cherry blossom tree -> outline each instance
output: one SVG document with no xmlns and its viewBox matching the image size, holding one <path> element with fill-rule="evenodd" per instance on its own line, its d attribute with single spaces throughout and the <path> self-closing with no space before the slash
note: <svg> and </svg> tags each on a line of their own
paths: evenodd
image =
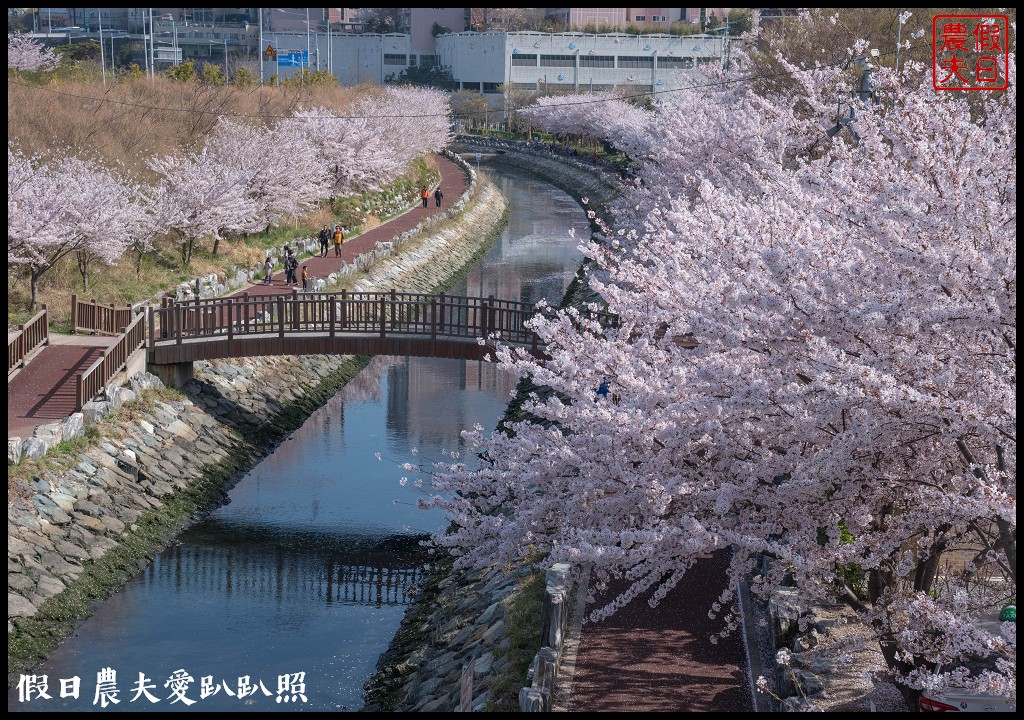
<svg viewBox="0 0 1024 720">
<path fill-rule="evenodd" d="M 207 237 L 220 238 L 223 232 L 254 232 L 263 228 L 261 207 L 248 192 L 249 179 L 244 173 L 225 165 L 210 148 L 206 147 L 201 151 L 179 156 L 174 155 L 149 159 L 149 167 L 161 178 L 149 192 L 157 218 L 164 231 L 174 233 L 180 240 L 182 266 L 187 266 L 200 243 Z"/>
<path fill-rule="evenodd" d="M 523 112 L 532 119 L 535 126 L 554 134 L 569 134 L 603 139 L 638 160 L 652 156 L 654 146 L 647 130 L 653 128 L 656 119 L 654 115 L 608 92 L 595 92 L 569 96 L 551 96 L 538 98 L 535 106 Z"/>
<path fill-rule="evenodd" d="M 305 135 L 282 128 L 262 128 L 222 119 L 207 143 L 211 160 L 244 179 L 246 196 L 256 205 L 257 216 L 252 222 L 262 227 L 275 224 L 288 217 L 297 217 L 313 209 L 326 192 L 326 181 L 321 164 Z M 216 256 L 220 238 L 216 237 L 212 253 Z"/>
<path fill-rule="evenodd" d="M 732 629 L 736 586 L 749 578 L 754 593 L 764 597 L 785 580 L 795 585 L 801 603 L 846 602 L 874 631 L 890 670 L 911 689 L 957 683 L 1015 698 L 1015 632 L 1004 622 L 1001 635 L 979 629 L 981 619 L 1016 595 L 1015 444 L 1015 77 L 1011 58 L 1009 91 L 988 95 L 979 114 L 961 97 L 879 72 L 878 105 L 857 106 L 856 135 L 824 133 L 835 120 L 835 96 L 851 84 L 834 69 L 800 72 L 791 96 L 759 97 L 746 85 L 682 97 L 656 109 L 656 123 L 639 123 L 626 142 L 661 149 L 642 164 L 642 182 L 628 190 L 605 233 L 581 245 L 592 261 L 587 280 L 620 320 L 607 328 L 572 308 L 532 321 L 551 358 L 541 362 L 510 346 L 499 352 L 504 367 L 551 391 L 534 395 L 524 408 L 545 423 L 512 422 L 507 433 L 467 432 L 482 461 L 474 472 L 460 464 L 438 465 L 431 505 L 447 509 L 457 529 L 434 539 L 464 567 L 508 562 L 539 548 L 555 561 L 591 562 L 598 587 L 619 576 L 632 585 L 591 617 L 602 618 L 650 590 L 655 604 L 682 580 L 698 556 L 732 546 L 729 580 L 711 614 Z M 967 678 L 963 667 L 933 676 L 935 662 L 954 669 L 967 654 L 997 655 L 997 671 Z M 609 382 L 614 400 L 594 391 Z"/>
<path fill-rule="evenodd" d="M 30 309 L 35 309 L 40 279 L 63 258 L 73 253 L 78 253 L 81 271 L 86 279 L 91 260 L 97 259 L 111 265 L 124 253 L 135 218 L 129 206 L 131 186 L 91 161 L 72 156 L 49 162 L 40 157 L 26 156 L 8 144 L 8 200 L 9 266 L 27 269 L 31 285 Z"/>
<path fill-rule="evenodd" d="M 340 116 L 322 107 L 296 112 L 293 118 L 282 121 L 281 131 L 287 133 L 304 133 L 327 172 L 329 185 L 334 196 L 343 196 L 380 189 L 400 176 L 415 158 L 444 147 L 450 140 L 450 110 L 444 94 L 432 89 L 399 87 L 388 89 L 378 97 L 365 98 Z"/>
<path fill-rule="evenodd" d="M 52 50 L 33 40 L 26 35 L 18 33 L 9 35 L 8 56 L 8 67 L 17 71 L 52 70 L 59 64 L 59 60 Z"/>
</svg>

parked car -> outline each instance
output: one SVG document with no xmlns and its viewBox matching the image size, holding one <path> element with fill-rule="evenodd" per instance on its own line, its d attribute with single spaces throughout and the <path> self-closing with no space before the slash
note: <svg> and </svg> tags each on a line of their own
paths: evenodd
<svg viewBox="0 0 1024 720">
<path fill-rule="evenodd" d="M 1002 696 L 979 693 L 963 688 L 952 687 L 940 692 L 926 691 L 921 694 L 918 703 L 920 712 L 946 712 L 955 711 L 978 712 L 1016 712 L 1016 703 Z M 968 658 L 962 663 L 973 676 L 985 670 L 996 671 L 996 655 L 991 655 L 984 658 L 974 657 Z M 998 620 L 981 623 L 984 629 L 998 634 L 1000 632 Z M 1015 606 L 1011 617 L 1008 616 L 1005 608 L 999 619 L 1015 620 Z M 942 665 L 936 667 L 936 673 L 942 672 Z"/>
</svg>

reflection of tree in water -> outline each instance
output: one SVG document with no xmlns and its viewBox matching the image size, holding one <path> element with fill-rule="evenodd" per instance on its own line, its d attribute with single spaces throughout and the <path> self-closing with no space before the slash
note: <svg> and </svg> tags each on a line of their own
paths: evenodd
<svg viewBox="0 0 1024 720">
<path fill-rule="evenodd" d="M 369 365 L 346 384 L 342 392 L 345 401 L 358 403 L 373 402 L 379 402 L 381 398 L 381 380 L 383 371 L 393 366 L 404 362 L 405 358 L 388 356 L 378 356 L 373 358 Z"/>
</svg>

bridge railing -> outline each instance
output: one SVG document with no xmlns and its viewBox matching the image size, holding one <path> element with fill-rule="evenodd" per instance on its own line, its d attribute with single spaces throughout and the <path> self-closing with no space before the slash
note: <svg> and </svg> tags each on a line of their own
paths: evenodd
<svg viewBox="0 0 1024 720">
<path fill-rule="evenodd" d="M 82 301 L 73 293 L 71 301 L 71 328 L 72 334 L 83 330 L 93 334 L 117 336 L 120 331 L 131 323 L 133 315 L 133 310 L 131 306 L 119 307 L 112 305 L 105 306 L 97 303 L 95 299 L 90 302 Z"/>
<path fill-rule="evenodd" d="M 140 314 L 134 318 L 128 326 L 120 329 L 120 336 L 115 344 L 106 349 L 101 357 L 96 360 L 92 366 L 76 376 L 76 410 L 80 410 L 84 404 L 98 395 L 118 371 L 126 367 L 128 359 L 134 351 L 145 344 L 146 336 L 146 315 Z"/>
<path fill-rule="evenodd" d="M 290 295 L 250 295 L 176 303 L 166 299 L 160 308 L 154 308 L 151 347 L 158 341 L 182 341 L 237 335 L 315 333 L 372 333 L 385 337 L 390 334 L 476 338 L 497 334 L 503 341 L 536 347 L 538 339 L 525 323 L 539 311 L 533 306 L 525 303 L 498 299 L 441 294 L 342 291 L 338 293 L 294 293 Z"/>
<path fill-rule="evenodd" d="M 18 368 L 24 365 L 38 349 L 49 343 L 48 328 L 48 313 L 45 303 L 39 312 L 24 324 L 19 324 L 16 332 L 9 336 L 8 349 L 8 372 L 9 376 Z"/>
</svg>

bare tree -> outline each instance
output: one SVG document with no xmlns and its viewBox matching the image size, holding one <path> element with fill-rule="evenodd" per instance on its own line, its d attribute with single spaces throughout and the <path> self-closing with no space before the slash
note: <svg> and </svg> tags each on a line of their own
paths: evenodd
<svg viewBox="0 0 1024 720">
<path fill-rule="evenodd" d="M 386 33 L 403 32 L 408 29 L 408 8 L 361 8 L 359 15 L 363 22 L 363 32 L 370 33 Z"/>
</svg>

